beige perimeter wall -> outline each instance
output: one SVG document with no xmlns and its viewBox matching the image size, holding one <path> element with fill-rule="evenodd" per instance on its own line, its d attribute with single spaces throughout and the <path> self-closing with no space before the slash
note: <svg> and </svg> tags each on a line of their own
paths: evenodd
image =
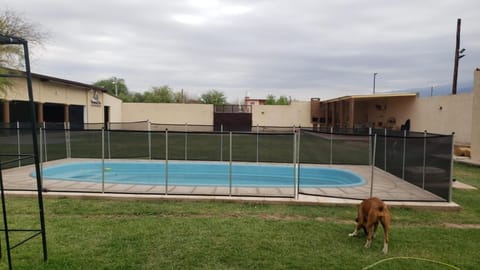
<svg viewBox="0 0 480 270">
<path fill-rule="evenodd" d="M 161 103 L 157 104 L 153 103 L 125 103 L 121 106 L 122 122 L 144 121 L 148 120 L 153 123 L 170 124 L 183 124 L 187 123 L 193 125 L 213 125 L 213 105 L 203 104 L 183 104 Z M 294 102 L 289 105 L 252 105 L 252 125 L 269 126 L 311 126 L 310 119 L 310 102 Z M 110 103 L 106 99 L 106 105 Z M 111 122 L 114 122 L 111 118 Z"/>
<path fill-rule="evenodd" d="M 204 125 L 213 125 L 213 105 L 205 104 L 186 104 L 164 103 L 123 103 L 122 108 L 122 121 L 125 122 L 144 121 L 148 120 L 153 123 L 168 124 L 181 124 Z"/>
<path fill-rule="evenodd" d="M 426 130 L 431 133 L 450 134 L 455 131 L 454 140 L 456 144 L 470 144 L 471 140 L 472 116 L 472 93 L 467 93 L 458 95 L 433 97 L 425 98 L 418 98 L 415 103 L 415 105 L 410 112 L 412 121 L 411 126 L 413 130 Z"/>
<path fill-rule="evenodd" d="M 471 158 L 476 161 L 480 162 L 480 70 L 478 67 L 474 72 L 474 94 L 472 104 L 473 102 L 472 118 L 472 122 L 471 127 L 472 125 L 471 140 Z"/>
<path fill-rule="evenodd" d="M 310 121 L 310 102 L 293 102 L 289 105 L 252 105 L 252 125 L 255 126 L 257 125 L 262 126 L 296 126 L 309 127 L 312 125 Z"/>
</svg>

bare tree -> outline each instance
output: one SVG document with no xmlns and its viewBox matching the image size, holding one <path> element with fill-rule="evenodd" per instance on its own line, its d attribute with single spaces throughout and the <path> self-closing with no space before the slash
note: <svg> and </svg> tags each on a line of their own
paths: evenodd
<svg viewBox="0 0 480 270">
<path fill-rule="evenodd" d="M 6 10 L 0 13 L 0 34 L 7 36 L 11 36 L 25 39 L 34 46 L 42 45 L 42 42 L 47 38 L 48 34 L 40 30 L 40 28 L 36 25 L 25 21 L 21 16 L 14 12 L 9 10 Z M 23 48 L 18 45 L 0 45 L 0 73 L 7 73 L 6 68 L 15 69 L 20 69 L 23 65 L 24 61 L 23 60 Z M 8 78 L 0 77 L 0 94 L 5 92 L 6 87 L 11 86 L 11 82 Z M 8 72 L 13 72 L 9 70 Z"/>
<path fill-rule="evenodd" d="M 42 45 L 44 40 L 47 38 L 48 34 L 40 29 L 38 25 L 29 22 L 23 19 L 18 13 L 8 10 L 7 10 L 0 13 L 0 32 L 2 35 L 11 36 L 22 38 L 27 40 L 31 45 L 35 46 Z M 4 45 L 0 47 L 0 67 L 19 68 L 23 61 L 18 61 L 23 58 L 23 47 L 16 45 Z"/>
</svg>

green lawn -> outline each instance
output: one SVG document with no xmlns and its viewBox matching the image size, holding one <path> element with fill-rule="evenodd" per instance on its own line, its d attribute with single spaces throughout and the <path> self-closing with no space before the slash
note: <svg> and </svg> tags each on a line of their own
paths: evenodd
<svg viewBox="0 0 480 270">
<path fill-rule="evenodd" d="M 364 237 L 351 238 L 346 235 L 353 230 L 356 206 L 303 206 L 242 203 L 163 201 L 94 200 L 62 198 L 57 199 L 45 198 L 45 207 L 49 261 L 43 264 L 39 237 L 13 250 L 14 269 L 361 269 L 380 260 L 393 257 L 417 257 L 453 265 L 462 269 L 478 269 L 480 244 L 480 190 L 454 190 L 453 199 L 464 208 L 459 212 L 445 211 L 393 208 L 389 255 L 381 254 L 383 236 L 380 230 L 370 249 L 363 249 Z M 35 227 L 37 216 L 35 198 L 7 197 L 7 203 L 11 228 Z M 452 269 L 445 266 L 422 261 L 397 259 L 380 264 L 372 269 Z M 456 164 L 454 173 L 457 180 L 480 187 L 480 168 Z M 2 234 L 2 257 L 0 261 L 0 269 L 6 269 L 5 242 Z M 23 233 L 12 233 L 18 242 Z"/>
</svg>

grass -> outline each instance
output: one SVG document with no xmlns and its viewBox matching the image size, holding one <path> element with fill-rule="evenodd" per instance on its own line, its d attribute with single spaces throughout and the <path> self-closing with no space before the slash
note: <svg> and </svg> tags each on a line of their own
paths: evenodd
<svg viewBox="0 0 480 270">
<path fill-rule="evenodd" d="M 383 259 L 394 257 L 418 257 L 450 264 L 463 269 L 475 269 L 478 265 L 478 254 L 480 239 L 480 190 L 454 190 L 453 199 L 464 208 L 460 211 L 447 211 L 395 208 L 391 210 L 393 218 L 392 223 L 390 250 L 388 256 L 381 253 L 383 235 L 379 234 L 369 249 L 363 249 L 364 237 L 351 238 L 346 235 L 353 230 L 356 206 L 310 206 L 237 203 L 174 201 L 138 201 L 77 199 L 67 198 L 45 198 L 45 211 L 49 260 L 43 263 L 39 237 L 13 250 L 14 269 L 360 269 Z M 34 198 L 7 197 L 9 225 L 16 228 L 35 227 L 38 217 Z M 371 269 L 450 269 L 444 266 L 423 261 L 397 259 L 383 263 Z M 455 164 L 455 179 L 480 188 L 480 168 Z M 0 269 L 6 269 L 6 255 L 0 259 Z M 21 233 L 13 233 L 16 242 L 26 236 Z M 1 251 L 5 254 L 3 237 Z"/>
</svg>

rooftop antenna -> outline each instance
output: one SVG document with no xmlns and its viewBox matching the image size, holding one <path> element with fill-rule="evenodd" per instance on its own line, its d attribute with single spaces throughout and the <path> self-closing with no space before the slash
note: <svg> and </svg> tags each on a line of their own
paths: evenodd
<svg viewBox="0 0 480 270">
<path fill-rule="evenodd" d="M 373 93 L 375 96 L 375 91 L 376 77 L 376 76 L 379 74 L 375 72 L 374 74 L 373 72 Z"/>
</svg>

